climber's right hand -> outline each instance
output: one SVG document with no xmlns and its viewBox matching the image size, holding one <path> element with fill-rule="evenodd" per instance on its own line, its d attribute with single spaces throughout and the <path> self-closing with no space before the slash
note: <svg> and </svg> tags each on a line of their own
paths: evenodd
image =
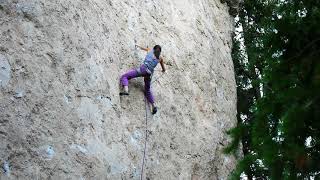
<svg viewBox="0 0 320 180">
<path fill-rule="evenodd" d="M 140 46 L 136 44 L 135 43 L 135 48 L 141 48 L 141 46 Z"/>
<path fill-rule="evenodd" d="M 136 44 L 135 46 L 140 48 L 140 49 L 148 52 L 150 49 L 148 48 L 144 48 Z"/>
</svg>

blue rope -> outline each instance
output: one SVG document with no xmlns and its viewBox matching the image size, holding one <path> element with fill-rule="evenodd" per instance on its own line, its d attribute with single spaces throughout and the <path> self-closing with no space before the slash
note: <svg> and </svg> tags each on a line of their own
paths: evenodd
<svg viewBox="0 0 320 180">
<path fill-rule="evenodd" d="M 145 106 L 145 140 L 144 144 L 143 157 L 142 163 L 141 172 L 140 180 L 144 179 L 143 178 L 144 169 L 146 156 L 146 149 L 148 138 L 148 121 L 147 106 L 148 108 L 147 103 L 146 96 L 144 96 Z M 162 74 L 150 83 L 153 84 L 155 82 L 164 75 L 164 73 Z"/>
<path fill-rule="evenodd" d="M 146 97 L 144 97 L 145 105 L 145 125 L 146 123 L 145 130 L 145 141 L 144 146 L 143 157 L 141 171 L 141 175 L 140 180 L 144 179 L 143 178 L 144 167 L 145 163 L 146 153 L 146 149 L 148 137 L 148 123 L 147 108 L 147 104 Z"/>
</svg>

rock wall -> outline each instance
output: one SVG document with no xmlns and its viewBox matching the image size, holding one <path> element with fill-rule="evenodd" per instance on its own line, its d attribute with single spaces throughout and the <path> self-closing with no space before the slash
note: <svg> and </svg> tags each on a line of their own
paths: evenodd
<svg viewBox="0 0 320 180">
<path fill-rule="evenodd" d="M 233 31 L 233 18 L 229 14 L 229 5 L 218 0 L 164 0 L 160 1 L 148 0 L 125 0 L 121 1 L 111 0 L 0 0 L 0 160 L 1 166 L 0 179 L 140 179 L 145 137 L 145 116 L 147 111 L 148 124 L 145 168 L 142 179 L 226 179 L 235 164 L 235 159 L 230 156 L 225 156 L 221 151 L 228 141 L 225 131 L 236 123 L 236 88 L 231 57 L 231 35 Z M 130 80 L 130 97 L 119 98 L 119 76 L 131 68 L 139 66 L 146 53 L 134 48 L 135 43 L 151 47 L 157 43 L 163 46 L 163 55 L 166 62 L 167 72 L 162 74 L 159 66 L 154 75 L 152 87 L 160 111 L 153 117 L 150 113 L 150 109 L 145 105 L 142 78 Z"/>
</svg>

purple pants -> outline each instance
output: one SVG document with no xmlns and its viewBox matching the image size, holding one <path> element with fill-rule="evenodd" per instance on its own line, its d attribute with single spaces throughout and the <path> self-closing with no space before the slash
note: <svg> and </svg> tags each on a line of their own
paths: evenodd
<svg viewBox="0 0 320 180">
<path fill-rule="evenodd" d="M 127 81 L 133 78 L 140 77 L 144 77 L 145 87 L 145 94 L 148 101 L 152 104 L 154 103 L 154 99 L 153 95 L 151 91 L 151 74 L 148 73 L 146 68 L 145 65 L 141 65 L 138 69 L 134 69 L 130 70 L 126 73 L 122 75 L 120 81 L 123 86 L 128 86 L 129 82 Z"/>
</svg>

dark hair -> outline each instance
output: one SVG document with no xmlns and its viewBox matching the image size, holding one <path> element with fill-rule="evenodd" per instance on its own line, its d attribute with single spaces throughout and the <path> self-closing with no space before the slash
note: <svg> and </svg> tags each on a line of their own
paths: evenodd
<svg viewBox="0 0 320 180">
<path fill-rule="evenodd" d="M 159 49 L 161 53 L 161 46 L 159 45 L 155 45 L 153 49 L 154 50 Z"/>
</svg>

